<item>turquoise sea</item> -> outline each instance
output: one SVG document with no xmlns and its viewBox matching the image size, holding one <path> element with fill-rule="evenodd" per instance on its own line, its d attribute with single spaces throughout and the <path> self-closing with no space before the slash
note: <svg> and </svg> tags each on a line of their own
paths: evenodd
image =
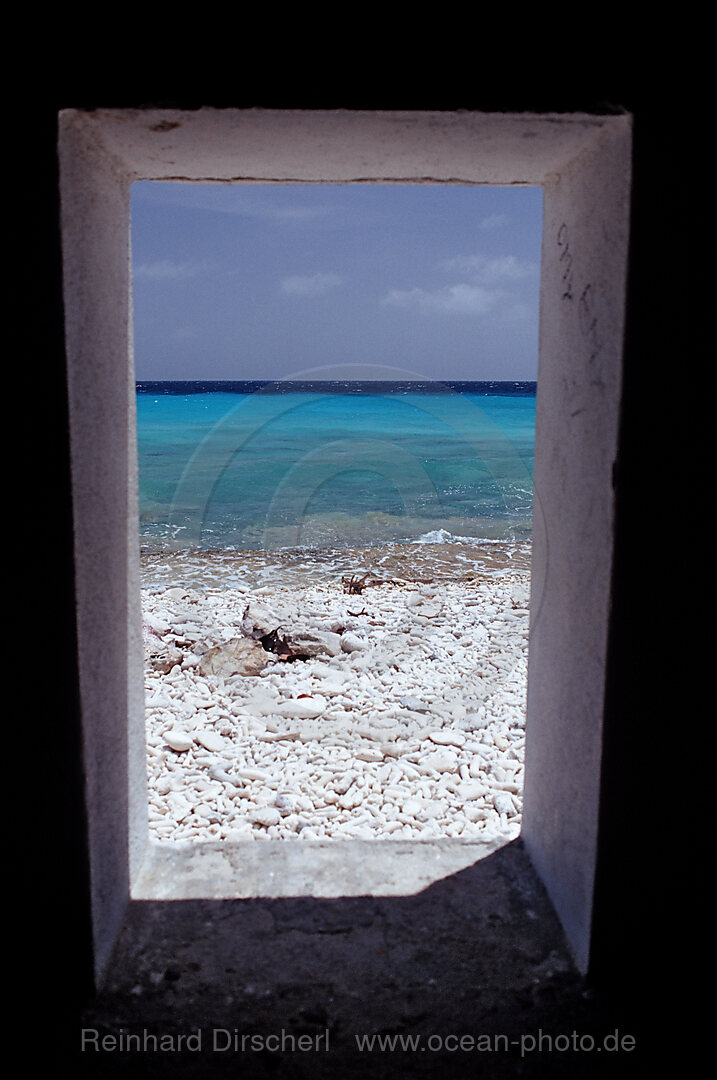
<svg viewBox="0 0 717 1080">
<path fill-rule="evenodd" d="M 465 383 L 283 382 L 271 383 L 142 382 L 137 384 L 140 544 L 146 567 L 168 557 L 236 560 L 241 553 L 248 565 L 296 566 L 356 563 L 356 554 L 379 565 L 386 556 L 416 559 L 419 548 L 453 556 L 474 549 L 515 549 L 527 557 L 531 536 L 536 384 L 521 382 Z"/>
</svg>

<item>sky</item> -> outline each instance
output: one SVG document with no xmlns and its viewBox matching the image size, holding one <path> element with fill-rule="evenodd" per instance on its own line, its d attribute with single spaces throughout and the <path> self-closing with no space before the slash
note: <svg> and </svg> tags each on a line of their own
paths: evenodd
<svg viewBox="0 0 717 1080">
<path fill-rule="evenodd" d="M 132 185 L 132 246 L 135 366 L 137 380 L 204 380 L 360 378 L 403 378 L 466 380 L 533 380 L 537 379 L 540 250 L 542 223 L 542 189 L 535 187 L 415 184 L 208 184 L 144 181 Z"/>
</svg>

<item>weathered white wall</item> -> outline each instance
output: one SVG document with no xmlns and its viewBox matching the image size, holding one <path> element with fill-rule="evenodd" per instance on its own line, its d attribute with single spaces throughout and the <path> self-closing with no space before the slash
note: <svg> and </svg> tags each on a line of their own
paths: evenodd
<svg viewBox="0 0 717 1080">
<path fill-rule="evenodd" d="M 527 846 L 558 910 L 579 966 L 587 965 L 595 857 L 604 672 L 612 540 L 611 469 L 616 447 L 629 186 L 630 122 L 628 117 L 546 116 L 461 113 L 321 112 L 204 109 L 193 112 L 124 110 L 62 113 L 60 132 L 61 198 L 75 529 L 79 656 L 97 977 L 101 978 L 147 849 L 147 810 L 137 544 L 136 429 L 129 315 L 129 189 L 134 179 L 433 182 L 544 185 L 545 205 L 535 489 L 536 503 L 524 830 Z"/>
<path fill-rule="evenodd" d="M 83 113 L 70 110 L 62 114 L 63 130 L 71 131 L 89 144 L 103 147 L 106 159 L 135 178 L 156 179 L 301 182 L 388 181 L 472 182 L 486 184 L 541 184 L 579 154 L 615 118 L 583 115 L 555 115 L 405 112 L 380 111 L 220 110 L 207 108 L 194 111 L 156 110 L 112 110 Z"/>
<path fill-rule="evenodd" d="M 629 124 L 625 120 L 604 131 L 545 187 L 541 301 L 541 321 L 534 484 L 535 527 L 533 549 L 523 834 L 530 856 L 549 890 L 580 967 L 587 966 L 597 838 L 602 726 L 613 535 L 612 470 L 616 455 L 620 396 L 630 172 Z"/>
<path fill-rule="evenodd" d="M 127 903 L 130 874 L 142 856 L 147 840 L 147 807 L 143 687 L 139 674 L 143 660 L 139 608 L 134 375 L 128 345 L 130 333 L 129 187 L 126 170 L 71 126 L 64 125 L 60 148 L 65 317 L 71 430 L 71 451 L 79 665 L 96 961 L 100 971 L 107 959 Z"/>
</svg>

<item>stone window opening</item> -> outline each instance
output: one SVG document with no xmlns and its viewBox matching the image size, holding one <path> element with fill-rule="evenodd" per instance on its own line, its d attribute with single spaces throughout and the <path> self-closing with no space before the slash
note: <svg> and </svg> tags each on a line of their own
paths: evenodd
<svg viewBox="0 0 717 1080">
<path fill-rule="evenodd" d="M 79 662 L 96 975 L 100 982 L 129 906 L 144 899 L 295 895 L 366 895 L 366 872 L 385 878 L 384 844 L 374 845 L 372 868 L 360 842 L 318 855 L 311 866 L 304 850 L 287 844 L 278 855 L 255 843 L 260 859 L 246 861 L 237 845 L 187 858 L 177 851 L 168 860 L 148 843 L 141 630 L 137 548 L 137 477 L 130 297 L 129 190 L 135 179 L 294 181 L 422 181 L 542 185 L 544 194 L 539 387 L 536 427 L 535 499 L 523 843 L 558 912 L 579 969 L 588 965 L 595 860 L 610 577 L 612 562 L 613 467 L 620 396 L 630 175 L 630 116 L 226 110 L 203 109 L 185 113 L 173 110 L 66 110 L 60 124 L 61 208 L 70 413 Z M 420 852 L 407 849 L 398 894 L 423 886 Z M 430 880 L 456 872 L 458 866 L 436 849 Z"/>
</svg>

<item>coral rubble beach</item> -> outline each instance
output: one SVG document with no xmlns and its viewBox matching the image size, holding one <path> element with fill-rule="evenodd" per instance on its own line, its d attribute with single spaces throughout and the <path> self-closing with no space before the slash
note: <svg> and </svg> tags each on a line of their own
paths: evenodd
<svg viewBox="0 0 717 1080">
<path fill-rule="evenodd" d="M 345 551 L 332 558 L 262 552 L 145 554 L 142 560 L 150 836 L 162 841 L 381 839 L 422 840 L 449 838 L 506 842 L 519 834 L 521 821 L 530 579 L 530 545 L 439 543 L 397 546 L 389 553 Z M 358 592 L 346 591 L 354 573 Z"/>
</svg>

